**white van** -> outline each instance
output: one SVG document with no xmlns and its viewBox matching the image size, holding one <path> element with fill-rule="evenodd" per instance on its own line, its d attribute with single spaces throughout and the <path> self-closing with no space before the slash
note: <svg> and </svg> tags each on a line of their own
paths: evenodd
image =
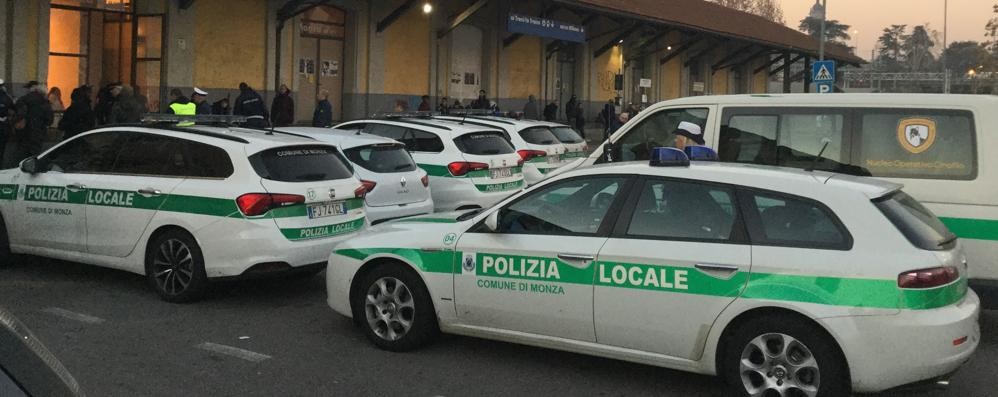
<svg viewBox="0 0 998 397">
<path fill-rule="evenodd" d="M 977 95 L 905 94 L 775 94 L 689 97 L 657 103 L 633 117 L 588 157 L 559 169 L 556 173 L 598 163 L 639 160 L 647 161 L 651 147 L 674 145 L 673 133 L 681 121 L 693 122 L 702 128 L 707 145 L 717 150 L 721 161 L 809 168 L 876 177 L 904 184 L 905 190 L 927 206 L 964 242 L 973 286 L 998 288 L 998 161 L 990 151 L 998 149 L 998 97 Z M 815 160 L 825 143 L 829 142 L 820 159 Z"/>
</svg>

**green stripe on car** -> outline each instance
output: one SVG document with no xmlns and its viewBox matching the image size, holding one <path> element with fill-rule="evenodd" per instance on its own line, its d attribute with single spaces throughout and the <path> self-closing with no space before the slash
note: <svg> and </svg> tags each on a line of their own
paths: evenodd
<svg viewBox="0 0 998 397">
<path fill-rule="evenodd" d="M 281 228 L 281 232 L 289 241 L 298 241 L 309 240 L 332 237 L 360 230 L 364 224 L 365 220 L 362 216 L 361 218 L 346 222 L 320 226 L 301 228 Z"/>
<path fill-rule="evenodd" d="M 956 235 L 961 238 L 985 240 L 998 240 L 998 220 L 940 217 L 940 220 Z"/>
<path fill-rule="evenodd" d="M 416 164 L 421 168 L 430 176 L 454 178 L 489 178 L 489 174 L 488 169 L 482 170 L 471 171 L 462 176 L 454 176 L 450 173 L 449 169 L 445 166 L 430 164 Z M 522 166 L 514 166 L 512 169 L 512 175 L 522 174 Z"/>
</svg>

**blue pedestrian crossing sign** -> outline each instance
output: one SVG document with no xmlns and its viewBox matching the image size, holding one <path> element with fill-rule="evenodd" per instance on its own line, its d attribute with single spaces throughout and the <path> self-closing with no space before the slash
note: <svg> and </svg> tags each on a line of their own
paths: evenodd
<svg viewBox="0 0 998 397">
<path fill-rule="evenodd" d="M 833 83 L 835 80 L 835 65 L 834 61 L 817 61 L 812 66 L 812 81 L 816 83 Z"/>
</svg>

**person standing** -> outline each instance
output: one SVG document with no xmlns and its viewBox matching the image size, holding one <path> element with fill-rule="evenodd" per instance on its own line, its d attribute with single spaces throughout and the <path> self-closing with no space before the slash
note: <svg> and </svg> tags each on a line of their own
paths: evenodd
<svg viewBox="0 0 998 397">
<path fill-rule="evenodd" d="M 58 87 L 52 87 L 49 91 L 47 97 L 54 112 L 60 112 L 66 109 L 63 102 L 62 98 L 61 89 Z"/>
<path fill-rule="evenodd" d="M 89 96 L 89 88 L 86 86 L 82 86 L 73 90 L 71 94 L 71 104 L 66 110 L 58 125 L 59 130 L 63 131 L 63 140 L 69 139 L 78 134 L 91 129 L 95 126 L 95 116 Z"/>
<path fill-rule="evenodd" d="M 527 103 L 523 106 L 523 118 L 530 120 L 540 120 L 540 115 L 539 104 L 538 104 L 534 95 L 529 95 Z"/>
<path fill-rule="evenodd" d="M 226 97 L 212 103 L 211 108 L 211 114 L 218 115 L 229 115 L 230 113 L 229 96 Z"/>
<path fill-rule="evenodd" d="M 129 86 L 119 86 L 112 92 L 117 92 L 114 98 L 114 104 L 111 110 L 110 117 L 108 121 L 112 124 L 131 124 L 140 123 L 143 115 L 147 111 L 135 97 L 133 88 Z"/>
<path fill-rule="evenodd" d="M 4 79 L 0 79 L 0 166 L 5 165 L 3 161 L 7 143 L 13 132 L 13 126 L 15 119 L 15 112 L 16 110 L 13 98 L 8 94 Z"/>
<path fill-rule="evenodd" d="M 15 134 L 17 141 L 18 154 L 15 159 L 19 162 L 26 158 L 39 154 L 42 150 L 43 143 L 54 117 L 51 104 L 43 93 L 43 88 L 38 81 L 31 81 L 24 87 L 30 91 L 15 102 L 18 118 L 23 121 L 21 128 Z"/>
<path fill-rule="evenodd" d="M 490 105 L 490 102 L 488 98 L 485 90 L 480 90 L 478 98 L 472 102 L 472 104 L 467 108 L 472 109 L 488 109 Z"/>
<path fill-rule="evenodd" d="M 170 91 L 170 97 L 171 101 L 168 106 L 166 113 L 184 116 L 192 116 L 196 115 L 196 104 L 190 101 L 187 97 L 183 96 L 182 92 L 179 88 L 175 88 Z"/>
<path fill-rule="evenodd" d="M 444 96 L 438 104 L 437 108 L 437 112 L 441 115 L 448 115 L 450 112 L 450 106 L 448 102 L 448 97 Z"/>
<path fill-rule="evenodd" d="M 316 106 L 313 113 L 312 126 L 314 127 L 327 128 L 332 126 L 332 106 L 328 99 L 329 95 L 329 91 L 323 90 L 318 96 Z"/>
<path fill-rule="evenodd" d="M 121 84 L 116 82 L 106 85 L 98 91 L 97 102 L 95 109 L 96 118 L 99 125 L 104 125 L 110 123 L 111 112 L 117 95 L 120 92 Z"/>
<path fill-rule="evenodd" d="M 242 82 L 239 86 L 240 94 L 235 101 L 232 115 L 244 116 L 247 120 L 243 125 L 251 128 L 266 128 L 268 115 L 262 97 L 246 83 Z"/>
<path fill-rule="evenodd" d="M 604 132 L 604 140 L 608 139 L 610 135 L 611 131 L 611 127 L 615 118 L 616 113 L 615 108 L 615 104 L 613 99 L 609 99 L 607 103 L 603 107 L 599 115 L 599 121 L 601 122 Z"/>
<path fill-rule="evenodd" d="M 282 84 L 279 89 L 278 93 L 273 100 L 271 108 L 271 119 L 272 125 L 277 127 L 286 126 L 291 126 L 294 122 L 295 116 L 294 103 L 290 89 L 284 84 Z"/>
<path fill-rule="evenodd" d="M 557 115 L 558 114 L 559 100 L 555 99 L 548 104 L 545 108 L 543 113 L 545 121 L 551 122 L 556 121 Z"/>
<path fill-rule="evenodd" d="M 432 107 L 430 103 L 430 96 L 426 95 L 421 96 L 421 101 L 418 107 L 418 111 L 423 112 L 428 112 L 432 110 Z"/>
<path fill-rule="evenodd" d="M 584 112 L 581 103 L 577 101 L 576 108 L 573 112 L 573 116 L 574 126 L 577 132 L 584 138 L 586 137 L 585 128 L 585 121 Z"/>
<path fill-rule="evenodd" d="M 566 104 L 565 113 L 569 125 L 575 125 L 573 121 L 578 104 L 577 96 L 573 94 L 569 100 Z"/>
<path fill-rule="evenodd" d="M 212 115 L 212 106 L 207 102 L 206 98 L 209 94 L 207 92 L 197 87 L 194 87 L 191 99 L 195 104 L 196 108 L 196 115 Z"/>
</svg>

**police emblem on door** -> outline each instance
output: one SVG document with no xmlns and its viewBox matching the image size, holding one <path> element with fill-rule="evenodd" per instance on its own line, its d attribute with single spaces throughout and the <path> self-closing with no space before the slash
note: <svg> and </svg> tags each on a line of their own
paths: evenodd
<svg viewBox="0 0 998 397">
<path fill-rule="evenodd" d="M 897 129 L 897 137 L 900 145 L 907 151 L 913 154 L 918 154 L 926 151 L 932 147 L 936 137 L 936 124 L 934 120 L 923 118 L 910 118 L 900 120 Z"/>
<path fill-rule="evenodd" d="M 476 265 L 475 253 L 469 253 L 464 253 L 462 264 L 463 273 L 468 274 L 474 274 Z"/>
<path fill-rule="evenodd" d="M 316 196 L 316 191 L 315 193 L 314 189 L 307 189 L 306 195 L 309 201 L 315 200 Z"/>
</svg>

